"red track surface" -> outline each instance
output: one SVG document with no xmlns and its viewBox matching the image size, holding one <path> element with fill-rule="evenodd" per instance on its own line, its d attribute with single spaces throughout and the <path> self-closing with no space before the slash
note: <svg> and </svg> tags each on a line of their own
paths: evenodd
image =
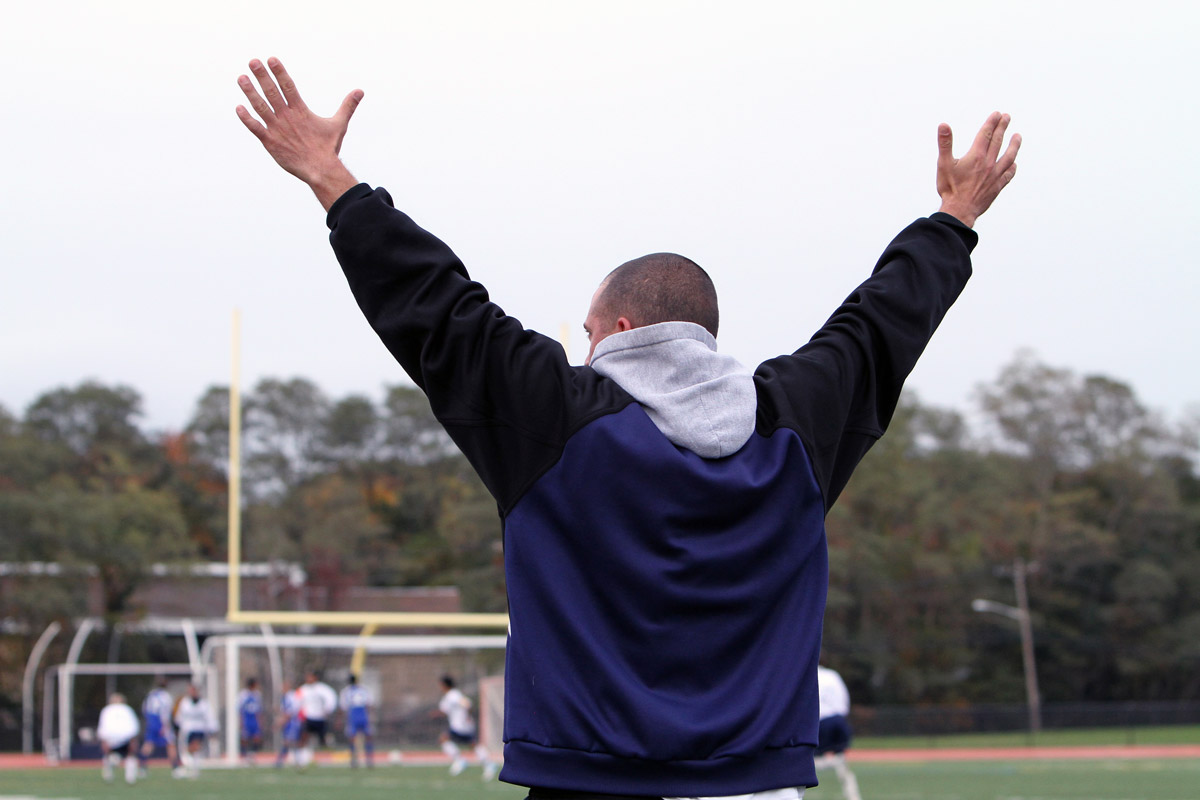
<svg viewBox="0 0 1200 800">
<path fill-rule="evenodd" d="M 1108 760 L 1133 759 L 1200 758 L 1200 745 L 1149 745 L 1145 746 L 1107 746 L 967 748 L 850 750 L 846 761 L 863 763 L 880 762 L 963 761 L 992 760 L 1060 760 L 1073 759 Z"/>
<path fill-rule="evenodd" d="M 1200 758 L 1200 745 L 1148 745 L 1139 746 L 1018 747 L 996 748 L 881 749 L 872 750 L 856 749 L 849 751 L 847 759 L 850 763 L 880 763 L 887 762 L 912 763 L 942 761 L 1045 760 L 1107 760 Z M 0 753 L 0 770 L 52 767 L 41 754 L 31 755 Z M 425 752 L 405 751 L 402 764 L 445 763 L 446 757 L 439 752 Z M 60 766 L 96 768 L 97 761 L 75 761 Z M 386 753 L 378 753 L 380 764 L 388 764 Z"/>
</svg>

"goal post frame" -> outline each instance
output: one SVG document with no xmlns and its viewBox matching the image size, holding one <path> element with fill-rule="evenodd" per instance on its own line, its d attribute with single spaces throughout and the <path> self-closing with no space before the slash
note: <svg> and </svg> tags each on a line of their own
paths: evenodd
<svg viewBox="0 0 1200 800">
<path fill-rule="evenodd" d="M 422 627 L 472 629 L 509 629 L 508 615 L 501 613 L 462 613 L 331 611 L 324 612 L 243 610 L 241 606 L 240 583 L 241 553 L 241 411 L 240 384 L 240 311 L 235 307 L 232 319 L 231 380 L 229 390 L 228 536 L 227 620 L 232 623 L 282 625 Z"/>
<path fill-rule="evenodd" d="M 216 673 L 214 651 L 218 648 L 225 648 L 224 699 L 224 759 L 231 764 L 236 763 L 239 750 L 239 721 L 237 717 L 237 694 L 239 687 L 238 663 L 241 648 L 265 648 L 269 650 L 285 647 L 307 647 L 316 649 L 393 654 L 439 653 L 451 650 L 504 649 L 507 644 L 507 635 L 436 636 L 432 635 L 387 635 L 365 636 L 357 634 L 245 634 L 212 635 L 206 639 L 201 649 L 200 660 L 202 667 Z M 212 676 L 210 686 L 216 686 L 216 675 Z M 277 697 L 280 686 L 271 687 Z M 210 690 L 209 696 L 214 698 L 218 692 Z M 279 678 L 273 675 L 272 683 Z"/>
<path fill-rule="evenodd" d="M 192 663 L 80 663 L 69 662 L 49 666 L 44 674 L 42 727 L 43 753 L 52 763 L 70 759 L 73 732 L 74 681 L 76 676 L 140 675 L 149 676 L 168 675 L 185 676 L 194 681 L 203 673 L 210 684 L 215 682 L 215 667 L 210 666 L 202 667 L 197 672 L 197 665 Z M 58 709 L 57 720 L 58 730 L 57 742 L 53 729 L 55 718 L 53 707 L 57 701 Z"/>
</svg>

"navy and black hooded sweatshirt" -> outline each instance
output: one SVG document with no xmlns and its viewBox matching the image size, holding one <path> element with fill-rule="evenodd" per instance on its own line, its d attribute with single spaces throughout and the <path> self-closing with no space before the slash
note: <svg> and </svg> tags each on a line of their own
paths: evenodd
<svg viewBox="0 0 1200 800">
<path fill-rule="evenodd" d="M 893 239 L 873 271 L 802 349 L 747 370 L 717 352 L 714 338 L 694 323 L 663 323 L 609 336 L 597 346 L 591 366 L 571 367 L 561 346 L 503 314 L 448 247 L 396 209 L 386 191 L 359 184 L 328 211 L 332 243 L 358 304 L 385 345 L 430 400 L 433 411 L 496 499 L 502 519 L 510 625 L 506 670 L 504 780 L 525 786 L 625 795 L 715 796 L 817 784 L 812 759 L 818 720 L 816 669 L 827 586 L 824 517 L 863 454 L 883 434 L 907 375 L 968 277 L 975 233 L 944 213 L 916 221 Z"/>
</svg>

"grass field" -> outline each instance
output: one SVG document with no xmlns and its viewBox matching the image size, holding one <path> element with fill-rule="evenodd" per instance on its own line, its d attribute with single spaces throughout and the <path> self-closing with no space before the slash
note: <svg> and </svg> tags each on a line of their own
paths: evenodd
<svg viewBox="0 0 1200 800">
<path fill-rule="evenodd" d="M 989 733 L 925 736 L 855 737 L 854 746 L 860 749 L 893 749 L 967 747 L 1070 747 L 1104 745 L 1130 745 L 1200 744 L 1200 726 L 1175 725 L 1171 726 L 1158 726 L 1067 729 L 1044 731 L 1034 736 L 1026 732 Z M 1195 797 L 1200 798 L 1200 790 Z"/>
<path fill-rule="evenodd" d="M 120 781 L 108 785 L 101 781 L 98 769 L 64 768 L 0 771 L 0 798 L 128 800 L 132 798 L 165 797 L 182 800 L 264 800 L 275 797 L 290 800 L 484 800 L 522 800 L 524 790 L 498 782 L 481 783 L 478 768 L 451 779 L 444 766 L 389 766 L 366 771 L 339 767 L 315 767 L 304 773 L 267 768 L 206 770 L 195 780 L 174 780 L 163 767 L 152 771 L 148 779 L 131 788 Z M 1200 795 L 1200 759 L 1149 759 L 1112 761 L 1026 761 L 877 763 L 851 764 L 857 776 L 863 800 L 1196 800 Z M 821 771 L 822 785 L 806 793 L 806 800 L 841 800 L 840 788 L 832 772 Z"/>
</svg>

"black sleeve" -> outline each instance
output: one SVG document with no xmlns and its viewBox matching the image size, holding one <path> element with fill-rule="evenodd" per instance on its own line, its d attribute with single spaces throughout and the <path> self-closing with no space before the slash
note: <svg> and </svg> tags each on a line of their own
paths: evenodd
<svg viewBox="0 0 1200 800">
<path fill-rule="evenodd" d="M 863 455 L 883 433 L 891 419 L 904 382 L 940 322 L 971 274 L 970 253 L 977 241 L 976 233 L 953 217 L 939 212 L 907 227 L 887 247 L 870 276 L 843 303 L 806 345 L 793 354 L 764 362 L 755 374 L 759 389 L 758 427 L 769 429 L 785 426 L 796 430 L 806 444 L 829 511 Z"/>
<path fill-rule="evenodd" d="M 388 192 L 361 184 L 340 197 L 329 210 L 330 241 L 361 310 L 387 348 L 430 401 L 433 412 L 475 468 L 504 513 L 537 475 L 556 460 L 580 413 L 577 399 L 585 386 L 603 382 L 591 368 L 572 368 L 560 343 L 527 329 L 490 301 L 484 287 L 470 279 L 463 264 L 445 244 L 394 208 Z"/>
</svg>

